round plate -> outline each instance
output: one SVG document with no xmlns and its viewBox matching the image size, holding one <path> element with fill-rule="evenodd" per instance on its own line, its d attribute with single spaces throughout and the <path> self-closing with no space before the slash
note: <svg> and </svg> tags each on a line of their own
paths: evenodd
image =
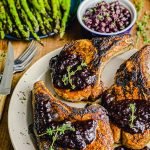
<svg viewBox="0 0 150 150">
<path fill-rule="evenodd" d="M 76 16 L 76 14 L 78 6 L 82 0 L 71 0 L 71 5 L 70 14 L 70 18 L 68 24 L 69 27 L 69 24 L 73 21 Z M 19 39 L 15 37 L 12 35 L 7 34 L 6 36 L 5 34 L 5 38 L 11 40 L 21 40 L 23 39 Z M 38 35 L 41 39 L 44 38 L 52 36 L 56 33 L 53 32 L 45 35 L 39 34 Z M 32 36 L 28 39 L 30 40 L 33 40 L 34 38 Z"/>
<path fill-rule="evenodd" d="M 36 150 L 35 146 L 36 144 L 33 139 L 28 130 L 29 125 L 31 125 L 33 121 L 32 119 L 31 98 L 31 91 L 33 87 L 33 85 L 36 81 L 41 80 L 45 81 L 46 85 L 51 91 L 54 94 L 53 88 L 51 86 L 50 74 L 49 69 L 49 60 L 60 52 L 62 48 L 61 48 L 49 53 L 36 62 L 35 64 L 31 66 L 28 70 L 22 77 L 18 83 L 12 95 L 9 107 L 8 118 L 8 125 L 10 137 L 15 150 Z M 129 58 L 132 54 L 136 52 L 135 50 L 131 50 L 131 51 L 125 53 L 121 55 L 116 57 L 109 62 L 105 68 L 102 75 L 102 79 L 105 85 L 108 87 L 113 84 L 115 72 L 124 61 L 125 60 Z M 67 103 L 68 105 L 76 107 L 82 107 L 86 104 L 84 103 L 76 103 L 78 104 L 71 103 Z"/>
</svg>

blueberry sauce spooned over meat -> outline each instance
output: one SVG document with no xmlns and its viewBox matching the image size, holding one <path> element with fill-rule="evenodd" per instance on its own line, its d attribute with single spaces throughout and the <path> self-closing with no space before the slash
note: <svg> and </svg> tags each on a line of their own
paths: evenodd
<svg viewBox="0 0 150 150">
<path fill-rule="evenodd" d="M 74 102 L 81 101 L 85 101 L 89 100 L 93 101 L 97 99 L 102 94 L 104 87 L 103 88 L 103 83 L 101 79 L 102 72 L 104 68 L 107 63 L 111 58 L 131 49 L 133 45 L 133 41 L 128 33 L 127 35 L 122 35 L 110 37 L 100 38 L 102 37 L 96 38 L 91 39 L 93 40 L 84 39 L 73 41 L 65 45 L 62 49 L 60 53 L 56 56 L 50 59 L 50 63 L 49 64 L 51 72 L 51 77 L 53 86 L 56 93 L 60 96 L 66 100 Z"/>
<path fill-rule="evenodd" d="M 110 117 L 111 123 L 111 127 L 113 132 L 115 143 L 122 142 L 120 143 L 131 149 L 142 149 L 149 143 L 150 139 L 150 83 L 150 71 L 149 67 L 150 63 L 150 45 L 145 46 L 134 54 L 120 66 L 116 73 L 115 78 L 114 84 L 102 94 L 102 104 L 107 110 Z"/>
<path fill-rule="evenodd" d="M 103 107 L 98 104 L 93 104 L 86 106 L 83 108 L 79 108 L 71 107 L 53 97 L 52 93 L 47 89 L 42 81 L 39 81 L 34 84 L 32 101 L 34 121 L 33 125 L 34 129 L 34 134 L 36 138 L 39 150 L 51 150 L 49 149 L 55 150 L 59 149 L 86 150 L 90 150 L 94 149 L 95 150 L 100 149 L 113 150 L 113 139 L 112 132 L 110 128 L 109 121 L 107 114 L 107 112 Z"/>
<path fill-rule="evenodd" d="M 60 55 L 55 57 L 51 59 L 50 65 L 53 69 L 53 75 L 52 73 L 53 82 L 54 86 L 58 88 L 75 90 L 79 90 L 83 89 L 89 85 L 93 85 L 95 81 L 95 76 L 91 69 L 89 68 L 80 55 L 73 54 L 67 53 L 60 53 Z"/>
<path fill-rule="evenodd" d="M 108 93 L 104 93 L 102 97 L 102 105 L 108 110 L 110 118 L 111 121 L 125 131 L 133 134 L 138 133 L 143 133 L 145 130 L 150 129 L 150 101 L 142 100 L 125 100 L 115 101 L 115 97 L 114 97 Z"/>
</svg>

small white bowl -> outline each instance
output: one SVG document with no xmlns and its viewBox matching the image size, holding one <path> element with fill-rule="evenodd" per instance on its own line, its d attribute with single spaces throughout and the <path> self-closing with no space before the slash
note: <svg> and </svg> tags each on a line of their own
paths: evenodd
<svg viewBox="0 0 150 150">
<path fill-rule="evenodd" d="M 80 24 L 83 28 L 89 32 L 94 36 L 111 36 L 121 34 L 129 33 L 135 22 L 137 17 L 137 13 L 135 8 L 133 4 L 128 0 L 120 0 L 119 3 L 129 10 L 131 14 L 131 22 L 129 26 L 128 26 L 124 29 L 120 31 L 111 33 L 103 33 L 95 31 L 92 30 L 85 25 L 82 19 L 82 18 L 85 13 L 85 12 L 88 8 L 92 8 L 93 7 L 98 3 L 102 1 L 104 1 L 102 0 L 84 0 L 79 6 L 78 8 L 77 15 L 78 20 Z M 116 0 L 104 0 L 105 1 L 108 3 L 115 1 Z"/>
</svg>

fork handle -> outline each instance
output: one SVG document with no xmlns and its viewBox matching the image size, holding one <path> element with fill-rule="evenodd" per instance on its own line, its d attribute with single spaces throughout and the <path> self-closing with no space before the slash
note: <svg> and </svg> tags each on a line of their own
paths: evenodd
<svg viewBox="0 0 150 150">
<path fill-rule="evenodd" d="M 5 101 L 7 97 L 6 95 L 0 95 L 0 120 L 1 120 L 4 107 Z"/>
</svg>

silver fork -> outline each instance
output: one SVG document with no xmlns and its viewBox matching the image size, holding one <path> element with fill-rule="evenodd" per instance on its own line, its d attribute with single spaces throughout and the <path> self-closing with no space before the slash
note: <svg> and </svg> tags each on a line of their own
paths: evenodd
<svg viewBox="0 0 150 150">
<path fill-rule="evenodd" d="M 21 56 L 17 58 L 14 62 L 14 73 L 23 71 L 29 64 L 30 66 L 31 61 L 36 54 L 37 52 L 38 47 L 37 46 L 35 41 L 32 41 L 28 48 L 25 50 L 23 54 L 21 54 Z"/>
<path fill-rule="evenodd" d="M 13 73 L 21 72 L 21 71 L 25 70 L 28 65 L 30 65 L 31 62 L 33 58 L 36 54 L 37 52 L 38 46 L 37 46 L 35 41 L 32 41 L 27 48 L 14 62 L 14 69 Z M 0 74 L 0 81 L 2 77 L 2 74 Z"/>
</svg>

